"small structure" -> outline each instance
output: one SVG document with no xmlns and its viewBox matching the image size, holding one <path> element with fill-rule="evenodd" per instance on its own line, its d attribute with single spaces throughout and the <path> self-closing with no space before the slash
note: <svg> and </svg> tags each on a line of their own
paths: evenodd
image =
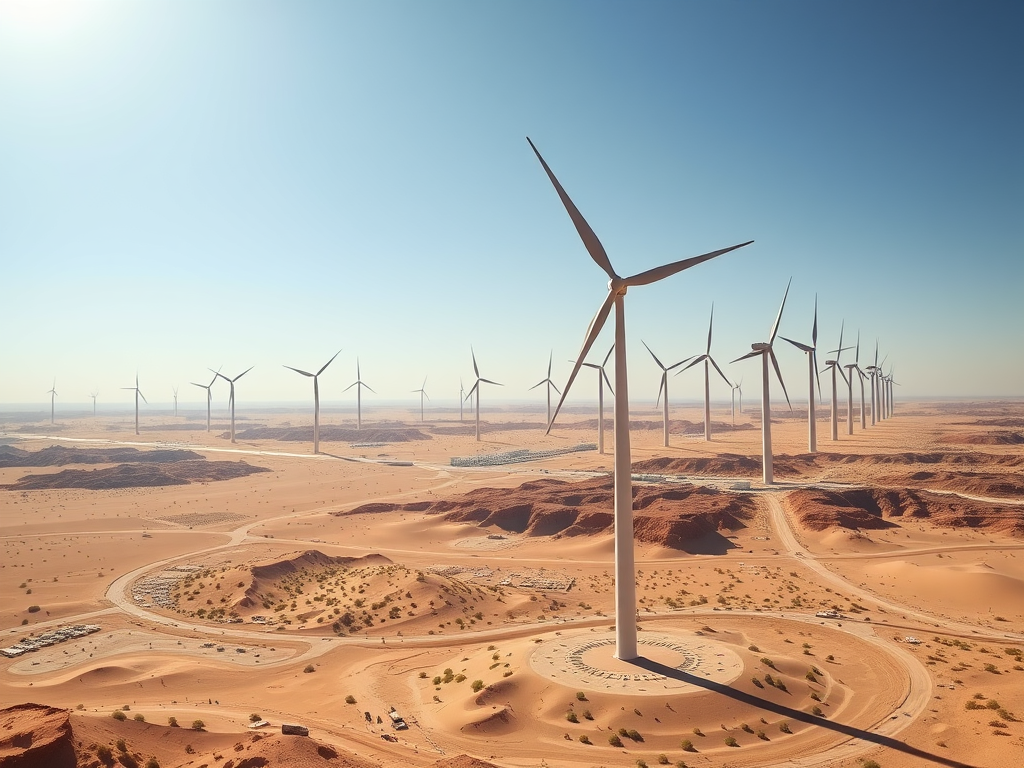
<svg viewBox="0 0 1024 768">
<path fill-rule="evenodd" d="M 395 710 L 393 709 L 388 713 L 393 725 L 396 730 L 401 730 L 408 729 L 408 726 L 400 714 Z"/>
<path fill-rule="evenodd" d="M 917 645 L 921 643 L 919 639 L 913 636 L 907 636 L 903 639 L 905 643 Z"/>
<path fill-rule="evenodd" d="M 308 728 L 304 726 L 293 724 L 282 724 L 281 729 L 282 734 L 287 735 L 308 736 L 309 734 Z"/>
</svg>

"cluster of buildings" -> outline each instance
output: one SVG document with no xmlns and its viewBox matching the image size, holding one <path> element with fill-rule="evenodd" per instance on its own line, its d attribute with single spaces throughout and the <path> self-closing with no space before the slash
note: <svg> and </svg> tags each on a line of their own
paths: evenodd
<svg viewBox="0 0 1024 768">
<path fill-rule="evenodd" d="M 0 655 L 10 658 L 15 657 L 53 645 L 81 637 L 100 631 L 101 627 L 97 625 L 73 625 L 34 637 L 25 638 L 12 646 L 0 649 Z"/>
<path fill-rule="evenodd" d="M 177 565 L 169 568 L 163 573 L 147 577 L 133 584 L 132 589 L 132 597 L 135 602 L 142 607 L 151 607 L 155 606 L 170 609 L 176 608 L 172 593 L 183 576 L 196 573 L 202 570 L 199 566 L 191 565 Z"/>
<path fill-rule="evenodd" d="M 593 443 L 585 443 L 570 447 L 550 450 L 536 451 L 521 449 L 495 454 L 491 454 L 467 457 L 451 457 L 450 466 L 464 467 L 496 466 L 545 459 L 569 453 L 597 450 L 597 445 Z"/>
</svg>

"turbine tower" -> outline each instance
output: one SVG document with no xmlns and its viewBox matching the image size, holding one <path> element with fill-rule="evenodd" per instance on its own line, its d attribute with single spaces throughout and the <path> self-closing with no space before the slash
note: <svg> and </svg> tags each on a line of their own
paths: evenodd
<svg viewBox="0 0 1024 768">
<path fill-rule="evenodd" d="M 732 423 L 735 427 L 736 403 L 736 392 L 740 391 L 740 411 L 742 415 L 742 377 L 738 383 L 731 386 L 732 394 Z"/>
<path fill-rule="evenodd" d="M 848 405 L 848 416 L 847 420 L 848 424 L 847 435 L 853 435 L 854 419 L 853 384 L 854 371 L 859 372 L 859 367 L 857 363 L 857 358 L 859 358 L 859 329 L 856 344 L 855 361 L 851 364 L 847 364 L 843 367 L 847 370 Z"/>
<path fill-rule="evenodd" d="M 704 405 L 705 441 L 711 441 L 710 394 L 709 362 L 713 366 L 728 386 L 732 385 L 722 371 L 715 360 L 711 357 L 710 352 L 712 340 L 713 316 L 713 304 L 712 304 L 707 345 L 705 354 L 698 357 L 680 371 L 676 375 L 703 361 L 704 365 Z"/>
<path fill-rule="evenodd" d="M 230 442 L 235 444 L 235 383 L 255 366 L 252 366 L 233 378 L 229 378 L 218 372 L 214 372 L 216 376 L 221 378 L 228 382 L 230 386 L 229 405 L 230 403 Z"/>
<path fill-rule="evenodd" d="M 425 389 L 425 385 L 427 378 L 425 375 L 424 381 L 420 388 L 411 392 L 416 393 L 418 392 L 421 396 L 420 398 L 421 404 L 421 422 L 424 422 L 424 398 L 429 399 Z"/>
<path fill-rule="evenodd" d="M 499 386 L 503 386 L 503 384 L 486 379 L 480 376 L 473 348 L 471 346 L 471 352 L 474 372 L 476 379 L 469 392 L 467 397 L 472 397 L 476 392 L 475 411 L 475 434 L 477 442 L 481 440 L 480 433 L 480 383 L 486 383 Z"/>
<path fill-rule="evenodd" d="M 177 418 L 177 406 L 178 392 L 178 388 L 179 387 L 175 386 L 172 388 L 173 392 L 174 407 L 173 416 Z"/>
<path fill-rule="evenodd" d="M 787 400 L 788 406 L 792 409 L 778 363 L 772 346 L 777 334 L 792 278 L 790 277 L 778 315 L 772 327 L 768 342 L 753 343 L 751 352 L 736 359 L 733 363 L 760 355 L 762 359 L 762 427 L 763 483 L 769 485 L 773 483 L 773 459 L 771 437 L 771 420 L 769 374 L 768 362 L 770 358 L 776 374 Z"/>
<path fill-rule="evenodd" d="M 284 367 L 306 377 L 310 377 L 313 379 L 314 401 L 314 454 L 319 454 L 319 397 L 318 378 L 341 352 L 340 348 L 332 358 L 325 363 L 315 374 L 286 365 Z"/>
<path fill-rule="evenodd" d="M 838 350 L 831 350 L 828 354 L 836 354 L 836 358 L 832 359 L 826 360 L 826 368 L 830 368 L 832 372 L 831 383 L 831 441 L 838 441 L 838 410 L 837 391 L 836 372 L 851 387 L 850 383 L 846 378 L 840 366 L 839 360 L 841 356 L 841 352 L 848 348 L 843 348 L 842 343 L 845 321 L 841 323 L 841 330 Z"/>
<path fill-rule="evenodd" d="M 656 363 L 662 371 L 656 406 L 661 402 L 662 394 L 664 394 L 663 413 L 663 445 L 669 448 L 669 430 L 670 426 L 669 415 L 668 372 L 685 363 L 693 357 L 688 358 L 667 367 L 661 362 L 646 343 L 642 339 L 642 342 Z"/>
<path fill-rule="evenodd" d="M 559 395 L 561 393 L 551 379 L 552 358 L 553 352 L 549 352 L 549 363 L 547 373 L 547 377 L 543 380 L 539 382 L 528 390 L 529 391 L 546 384 L 547 406 L 547 423 L 550 424 L 551 418 L 551 399 L 550 395 L 552 387 Z"/>
<path fill-rule="evenodd" d="M 817 370 L 816 353 L 817 329 L 817 297 L 815 294 L 814 315 L 811 338 L 812 342 L 810 346 L 785 337 L 782 338 L 807 354 L 808 364 L 809 398 L 808 421 L 808 453 L 816 453 L 816 415 L 815 392 L 815 383 L 817 379 L 818 395 L 820 399 L 820 377 Z"/>
<path fill-rule="evenodd" d="M 606 368 L 607 363 L 614 349 L 614 343 L 601 364 L 583 362 L 583 367 L 594 369 L 598 372 L 598 449 L 600 454 L 604 453 L 604 385 L 606 382 L 614 397 L 614 390 L 607 375 Z"/>
<path fill-rule="evenodd" d="M 135 393 L 135 434 L 139 436 L 139 398 L 142 397 L 142 400 L 148 404 L 148 402 L 139 388 L 138 383 L 138 373 L 136 376 L 136 382 L 134 387 L 121 388 L 125 390 L 133 390 Z"/>
<path fill-rule="evenodd" d="M 745 243 L 655 268 L 623 279 L 616 273 L 599 239 L 564 190 L 531 141 L 530 145 L 544 169 L 591 257 L 610 279 L 608 293 L 591 324 L 552 419 L 552 424 L 585 359 L 614 307 L 615 311 L 615 393 L 614 426 L 615 453 L 614 468 L 614 498 L 616 657 L 625 660 L 637 658 L 636 595 L 636 578 L 634 559 L 631 462 L 624 306 L 624 297 L 628 288 L 650 284 L 749 243 Z"/>
<path fill-rule="evenodd" d="M 878 363 L 878 341 L 876 337 L 874 361 L 872 365 L 867 366 L 866 370 L 870 377 L 871 399 L 871 425 L 874 426 L 880 418 L 878 412 L 878 406 L 879 398 L 877 392 L 877 375 L 879 370 Z"/>
<path fill-rule="evenodd" d="M 209 433 L 211 429 L 211 415 L 212 393 L 212 387 L 216 380 L 219 373 L 219 368 L 211 380 L 210 384 L 206 385 L 191 382 L 193 385 L 205 390 L 207 394 L 207 432 Z"/>
<path fill-rule="evenodd" d="M 464 391 L 464 384 L 462 379 L 460 376 L 460 394 L 459 398 L 460 410 L 460 422 L 463 422 L 464 418 L 463 410 L 463 406 L 465 398 Z"/>
<path fill-rule="evenodd" d="M 93 392 L 90 396 L 93 401 L 93 416 L 96 417 L 96 399 L 99 393 L 97 388 L 97 390 Z"/>
<path fill-rule="evenodd" d="M 864 380 L 869 376 L 859 367 L 859 331 L 855 355 L 855 363 L 854 367 L 858 375 L 858 379 L 860 387 L 860 423 L 862 430 L 866 428 L 866 408 L 864 386 Z"/>
<path fill-rule="evenodd" d="M 363 387 L 376 394 L 374 390 L 368 385 L 362 382 L 361 379 L 360 366 L 358 356 L 357 359 L 357 380 L 351 384 L 342 391 L 346 392 L 353 387 L 356 387 L 357 393 L 357 431 L 361 429 L 361 391 Z"/>
<path fill-rule="evenodd" d="M 57 394 L 55 390 L 55 378 L 53 384 L 51 388 L 47 393 L 51 394 L 51 425 L 55 423 L 55 398 Z"/>
</svg>

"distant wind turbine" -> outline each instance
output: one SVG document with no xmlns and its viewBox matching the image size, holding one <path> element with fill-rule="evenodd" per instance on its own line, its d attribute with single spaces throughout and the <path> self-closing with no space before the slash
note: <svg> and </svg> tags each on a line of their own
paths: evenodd
<svg viewBox="0 0 1024 768">
<path fill-rule="evenodd" d="M 814 309 L 814 316 L 811 335 L 812 343 L 807 345 L 782 336 L 782 338 L 807 354 L 808 364 L 809 407 L 808 412 L 808 453 L 816 453 L 816 416 L 815 393 L 815 384 L 817 380 L 818 395 L 820 399 L 820 376 L 818 372 L 816 359 L 817 325 L 817 296 L 815 296 Z"/>
<path fill-rule="evenodd" d="M 57 392 L 55 390 L 55 378 L 53 384 L 51 388 L 47 393 L 51 394 L 51 424 L 55 424 L 55 397 L 57 396 Z"/>
<path fill-rule="evenodd" d="M 728 386 L 733 386 L 710 354 L 712 339 L 713 315 L 714 304 L 712 304 L 707 343 L 705 354 L 698 357 L 676 374 L 677 375 L 699 363 L 704 361 L 704 405 L 705 441 L 711 441 L 710 393 L 709 363 L 713 366 Z"/>
<path fill-rule="evenodd" d="M 427 378 L 425 375 L 423 383 L 419 389 L 411 391 L 414 393 L 420 393 L 421 409 L 421 422 L 425 422 L 424 413 L 424 397 L 429 401 L 429 396 L 425 389 L 425 385 Z"/>
<path fill-rule="evenodd" d="M 871 397 L 871 425 L 874 427 L 879 419 L 878 408 L 879 399 L 877 391 L 876 381 L 879 370 L 878 363 L 878 341 L 876 337 L 874 360 L 872 365 L 867 366 L 865 370 L 869 375 L 870 379 Z"/>
<path fill-rule="evenodd" d="M 742 376 L 740 380 L 737 384 L 732 385 L 731 389 L 732 391 L 732 423 L 735 427 L 736 403 L 736 396 L 737 390 L 740 394 L 740 412 L 742 415 Z"/>
<path fill-rule="evenodd" d="M 235 444 L 235 383 L 247 373 L 252 370 L 254 366 L 247 369 L 233 378 L 229 378 L 218 372 L 214 372 L 216 376 L 221 378 L 228 382 L 230 386 L 230 393 L 229 397 L 230 409 L 230 442 Z"/>
<path fill-rule="evenodd" d="M 551 379 L 552 361 L 553 351 L 549 353 L 549 363 L 547 371 L 547 377 L 528 389 L 531 391 L 543 385 L 546 385 L 547 405 L 547 424 L 550 424 L 551 418 L 551 389 L 554 389 L 557 393 L 562 394 Z"/>
<path fill-rule="evenodd" d="M 358 356 L 357 359 L 357 380 L 351 384 L 342 391 L 346 392 L 353 387 L 356 387 L 357 395 L 357 430 L 361 430 L 361 392 L 362 388 L 366 388 L 371 392 L 375 392 L 370 386 L 361 381 L 360 365 Z"/>
<path fill-rule="evenodd" d="M 218 376 L 220 368 L 218 371 L 214 372 L 214 376 L 211 380 L 210 384 L 206 385 L 191 382 L 193 385 L 205 390 L 207 395 L 207 431 L 209 434 L 211 427 L 211 415 L 212 393 L 212 387 Z"/>
<path fill-rule="evenodd" d="M 464 420 L 463 410 L 463 406 L 465 398 L 464 389 L 464 384 L 462 379 L 460 376 L 460 393 L 459 397 L 460 411 L 460 423 Z"/>
<path fill-rule="evenodd" d="M 326 369 L 342 350 L 340 350 L 329 360 L 314 374 L 287 365 L 283 366 L 306 377 L 310 377 L 313 379 L 314 397 L 314 454 L 319 454 L 319 429 L 320 425 L 319 414 L 319 397 L 318 378 Z"/>
<path fill-rule="evenodd" d="M 763 464 L 763 482 L 767 485 L 773 484 L 773 458 L 771 438 L 771 420 L 769 374 L 768 362 L 770 358 L 776 374 L 787 400 L 788 406 L 792 409 L 778 363 L 773 350 L 773 343 L 776 337 L 792 278 L 787 285 L 781 306 L 775 322 L 772 327 L 768 342 L 753 343 L 751 352 L 733 361 L 733 363 L 756 356 L 761 356 L 762 360 L 762 442 Z"/>
<path fill-rule="evenodd" d="M 94 418 L 96 415 L 96 399 L 99 393 L 98 389 L 90 395 L 93 401 L 93 412 Z"/>
<path fill-rule="evenodd" d="M 860 389 L 860 422 L 862 430 L 866 428 L 866 406 L 865 401 L 864 380 L 869 376 L 859 367 L 859 331 L 855 355 L 855 363 L 854 368 L 857 372 Z"/>
<path fill-rule="evenodd" d="M 475 352 L 471 346 L 471 351 L 474 373 L 476 378 L 474 383 L 469 392 L 467 397 L 472 397 L 476 392 L 475 409 L 475 433 L 477 442 L 481 440 L 480 433 L 480 384 L 485 383 L 499 386 L 503 386 L 503 384 L 482 378 L 479 373 L 477 362 L 475 359 Z"/>
<path fill-rule="evenodd" d="M 827 354 L 836 354 L 836 358 L 825 361 L 826 368 L 832 370 L 831 383 L 831 441 L 838 441 L 838 407 L 836 373 L 841 377 L 848 386 L 851 386 L 840 366 L 840 362 L 841 352 L 850 347 L 843 348 L 842 343 L 845 321 L 841 323 L 841 330 L 839 344 L 837 350 L 832 350 Z M 852 405 L 851 407 L 851 419 L 852 417 Z"/>
<path fill-rule="evenodd" d="M 844 366 L 847 372 L 848 406 L 847 423 L 848 427 L 847 431 L 849 436 L 853 434 L 854 418 L 853 385 L 853 381 L 855 372 L 860 376 L 860 372 L 857 360 L 859 357 L 859 337 L 860 333 L 858 329 L 855 357 L 855 361 Z"/>
<path fill-rule="evenodd" d="M 598 382 L 598 449 L 600 454 L 604 454 L 604 384 L 607 383 L 610 392 L 614 395 L 614 390 L 608 377 L 606 370 L 606 366 L 611 355 L 614 350 L 614 343 L 600 365 L 593 363 L 584 362 L 582 366 L 597 370 Z"/>
<path fill-rule="evenodd" d="M 173 416 L 177 418 L 177 406 L 178 392 L 178 388 L 179 387 L 175 386 L 172 388 L 173 392 L 174 408 L 173 412 Z"/>
<path fill-rule="evenodd" d="M 665 265 L 625 278 L 616 273 L 599 239 L 564 190 L 531 141 L 531 146 L 566 210 L 592 259 L 609 276 L 608 294 L 590 325 L 581 349 L 552 418 L 552 424 L 590 350 L 614 307 L 615 322 L 614 495 L 616 658 L 627 660 L 637 658 L 636 589 L 631 461 L 624 305 L 624 297 L 628 288 L 650 284 L 740 247 L 746 243 Z"/>
<path fill-rule="evenodd" d="M 659 359 L 645 342 L 641 340 L 662 372 L 657 399 L 656 400 L 656 408 L 661 401 L 662 395 L 664 395 L 663 410 L 663 443 L 665 447 L 669 447 L 670 414 L 668 384 L 668 372 L 682 365 L 692 358 L 687 358 L 683 360 L 666 367 Z"/>
<path fill-rule="evenodd" d="M 144 402 L 149 403 L 146 399 L 139 388 L 138 384 L 139 382 L 137 373 L 135 387 L 121 388 L 125 390 L 131 390 L 135 392 L 135 434 L 139 436 L 139 398 L 141 397 Z"/>
</svg>

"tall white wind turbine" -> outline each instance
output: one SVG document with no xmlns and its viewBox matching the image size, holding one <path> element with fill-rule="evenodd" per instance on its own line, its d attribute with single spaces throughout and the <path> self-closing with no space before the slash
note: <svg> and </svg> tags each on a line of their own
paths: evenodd
<svg viewBox="0 0 1024 768">
<path fill-rule="evenodd" d="M 761 356 L 762 368 L 762 443 L 763 465 L 763 482 L 767 485 L 773 484 L 773 458 L 771 438 L 771 419 L 769 373 L 768 362 L 770 358 L 780 384 L 786 397 L 787 403 L 792 410 L 779 365 L 773 351 L 773 343 L 776 337 L 792 278 L 790 278 L 779 312 L 771 330 L 769 341 L 753 343 L 751 352 L 736 359 L 733 363 L 757 356 Z"/>
<path fill-rule="evenodd" d="M 219 375 L 219 368 L 211 380 L 210 384 L 207 385 L 191 382 L 193 385 L 205 390 L 207 395 L 207 432 L 209 433 L 211 429 L 211 416 L 212 394 L 212 387 Z"/>
<path fill-rule="evenodd" d="M 855 354 L 855 362 L 853 367 L 857 372 L 860 389 L 860 423 L 862 430 L 866 428 L 866 409 L 864 385 L 864 380 L 869 377 L 859 365 L 859 331 L 858 333 L 858 339 Z"/>
<path fill-rule="evenodd" d="M 472 397 L 475 391 L 476 396 L 475 403 L 475 434 L 477 442 L 481 440 L 480 434 L 480 385 L 483 383 L 500 386 L 504 385 L 497 382 L 482 378 L 479 373 L 477 362 L 475 359 L 475 352 L 471 346 L 471 351 L 474 373 L 476 379 L 467 396 Z"/>
<path fill-rule="evenodd" d="M 637 658 L 636 593 L 636 579 L 634 559 L 631 462 L 624 306 L 624 297 L 628 288 L 650 284 L 750 243 L 734 246 L 659 267 L 625 278 L 616 273 L 599 239 L 564 190 L 531 141 L 531 146 L 559 197 L 592 259 L 609 277 L 607 296 L 590 325 L 581 349 L 552 418 L 552 424 L 590 350 L 614 307 L 615 323 L 614 494 L 616 657 L 627 660 Z"/>
<path fill-rule="evenodd" d="M 334 360 L 340 353 L 340 348 L 331 359 L 326 362 L 315 374 L 286 365 L 284 367 L 306 377 L 313 378 L 314 400 L 314 454 L 319 454 L 319 429 L 320 425 L 319 414 L 319 397 L 318 378 Z"/>
<path fill-rule="evenodd" d="M 713 304 L 712 304 L 706 352 L 694 360 L 676 375 L 702 362 L 704 363 L 704 405 L 705 441 L 711 441 L 710 394 L 710 387 L 709 364 L 713 366 L 722 378 L 726 385 L 732 387 L 731 383 L 721 370 L 717 363 L 710 354 L 712 339 L 713 317 Z"/>
<path fill-rule="evenodd" d="M 464 391 L 464 384 L 462 379 L 460 376 L 460 393 L 459 397 L 460 409 L 460 422 L 464 421 L 463 407 L 465 396 Z"/>
<path fill-rule="evenodd" d="M 668 372 L 682 365 L 692 358 L 688 358 L 666 367 L 654 353 L 646 343 L 642 339 L 642 342 L 662 372 L 656 404 L 656 408 L 662 401 L 662 396 L 664 396 L 663 407 L 663 445 L 669 448 L 670 408 L 669 403 L 668 380 Z"/>
<path fill-rule="evenodd" d="M 614 343 L 600 365 L 593 363 L 584 362 L 582 366 L 597 370 L 598 380 L 598 449 L 600 454 L 604 454 L 604 384 L 607 383 L 609 390 L 614 396 L 614 390 L 608 377 L 606 370 L 606 366 L 611 355 L 614 350 Z"/>
<path fill-rule="evenodd" d="M 780 337 L 807 354 L 808 364 L 809 407 L 808 412 L 808 453 L 816 453 L 816 416 L 815 393 L 815 384 L 817 380 L 818 395 L 820 399 L 820 377 L 818 373 L 816 358 L 817 324 L 817 297 L 815 296 L 813 325 L 812 326 L 812 342 L 810 346 L 785 337 Z"/>
<path fill-rule="evenodd" d="M 562 394 L 551 379 L 552 360 L 553 352 L 549 352 L 549 363 L 547 371 L 547 377 L 536 384 L 527 391 L 531 391 L 543 385 L 546 385 L 547 405 L 547 423 L 551 422 L 551 389 L 554 389 L 557 393 Z"/>
<path fill-rule="evenodd" d="M 96 399 L 99 393 L 97 388 L 90 396 L 93 401 L 93 416 L 96 417 Z"/>
<path fill-rule="evenodd" d="M 174 405 L 173 416 L 177 418 L 177 406 L 178 392 L 178 388 L 179 387 L 175 386 L 172 388 L 173 392 L 173 397 Z"/>
<path fill-rule="evenodd" d="M 736 403 L 736 394 L 738 390 L 740 393 L 740 411 L 742 414 L 742 377 L 739 382 L 731 386 L 732 396 L 732 423 L 735 427 Z"/>
<path fill-rule="evenodd" d="M 429 397 L 425 389 L 425 385 L 427 378 L 425 375 L 423 383 L 419 389 L 411 391 L 414 393 L 420 393 L 421 415 L 421 422 L 425 422 L 424 413 L 424 397 L 429 401 Z"/>
<path fill-rule="evenodd" d="M 859 337 L 860 333 L 858 329 L 857 341 L 855 348 L 855 362 L 842 366 L 846 369 L 847 375 L 848 400 L 847 429 L 848 435 L 853 435 L 854 417 L 853 382 L 855 373 L 860 374 L 859 367 L 857 361 L 859 357 Z"/>
<path fill-rule="evenodd" d="M 877 391 L 877 375 L 879 371 L 878 362 L 878 340 L 876 339 L 874 362 L 865 369 L 870 378 L 871 400 L 871 425 L 874 426 L 880 418 L 878 414 L 878 407 L 879 399 Z"/>
<path fill-rule="evenodd" d="M 135 386 L 133 387 L 121 388 L 125 390 L 131 390 L 135 392 L 135 434 L 139 436 L 139 398 L 141 397 L 144 402 L 149 403 L 139 389 L 138 375 L 137 373 Z"/>
<path fill-rule="evenodd" d="M 55 398 L 57 395 L 55 388 L 55 378 L 51 389 L 46 393 L 51 394 L 51 424 L 55 424 Z"/>
<path fill-rule="evenodd" d="M 230 409 L 230 442 L 235 444 L 235 383 L 247 373 L 255 366 L 252 366 L 233 378 L 229 378 L 218 372 L 214 372 L 216 376 L 221 378 L 228 382 L 230 386 L 230 393 L 229 397 Z"/>
<path fill-rule="evenodd" d="M 361 391 L 363 387 L 376 394 L 369 385 L 365 384 L 361 379 L 360 364 L 357 356 L 357 379 L 344 390 L 346 392 L 353 387 L 356 387 L 357 395 L 357 430 L 361 430 Z"/>
<path fill-rule="evenodd" d="M 831 441 L 838 441 L 838 407 L 836 373 L 841 377 L 848 386 L 851 386 L 842 370 L 839 360 L 841 356 L 841 352 L 848 348 L 843 348 L 842 343 L 845 321 L 841 323 L 841 330 L 838 350 L 831 350 L 828 354 L 836 354 L 836 358 L 826 360 L 825 364 L 827 369 L 831 369 Z"/>
</svg>

